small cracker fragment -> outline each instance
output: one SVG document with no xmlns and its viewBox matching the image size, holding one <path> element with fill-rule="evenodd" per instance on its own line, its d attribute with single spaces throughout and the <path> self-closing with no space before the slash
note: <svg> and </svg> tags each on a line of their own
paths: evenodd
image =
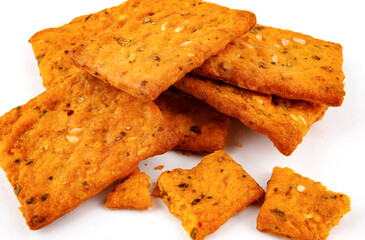
<svg viewBox="0 0 365 240">
<path fill-rule="evenodd" d="M 115 7 L 105 9 L 96 13 L 81 16 L 74 19 L 69 23 L 57 28 L 49 28 L 38 32 L 31 37 L 29 41 L 32 45 L 33 51 L 38 63 L 40 74 L 43 80 L 43 85 L 47 88 L 55 85 L 80 72 L 80 69 L 74 65 L 68 55 L 72 48 L 83 43 L 100 32 L 105 30 L 114 23 L 120 21 L 125 21 L 130 13 L 134 13 L 134 9 L 138 8 L 140 0 L 129 0 Z"/>
<path fill-rule="evenodd" d="M 321 104 L 311 103 L 303 101 L 291 100 L 284 99 L 271 95 L 264 95 L 223 83 L 224 82 L 214 81 L 192 75 L 188 75 L 182 80 L 178 82 L 173 86 L 207 103 L 213 107 L 218 111 L 229 116 L 237 118 L 248 127 L 260 133 L 267 135 L 281 153 L 287 156 L 291 154 L 300 143 L 312 124 L 322 118 L 328 106 Z"/>
<path fill-rule="evenodd" d="M 193 73 L 213 79 L 220 80 L 236 86 L 258 92 L 264 94 L 273 94 L 288 99 L 304 100 L 334 106 L 341 106 L 345 94 L 343 81 L 345 77 L 342 68 L 343 59 L 342 50 L 342 45 L 317 39 L 310 36 L 295 32 L 260 25 L 256 25 L 252 30 L 231 42 L 224 50 L 209 59 Z"/>
<path fill-rule="evenodd" d="M 142 172 L 138 169 L 130 175 L 125 181 L 116 185 L 112 190 L 108 192 L 106 199 L 105 206 L 110 209 L 131 209 L 146 210 L 153 206 L 149 190 L 150 184 L 149 179 L 151 178 L 145 173 Z"/>
<path fill-rule="evenodd" d="M 245 33 L 255 25 L 256 21 L 255 15 L 249 11 L 234 10 L 214 4 L 196 0 L 181 1 L 177 0 L 145 0 L 140 3 L 137 11 L 128 18 L 126 22 L 116 23 L 103 32 L 100 33 L 85 43 L 76 47 L 70 52 L 70 56 L 79 67 L 86 69 L 89 73 L 134 96 L 154 100 L 163 92 L 189 72 L 202 64 L 205 60 L 223 50 L 229 42 Z"/>
<path fill-rule="evenodd" d="M 238 212 L 243 210 L 252 203 L 264 197 L 264 191 L 246 171 L 228 155 L 222 149 L 207 156 L 195 167 L 190 170 L 176 169 L 172 171 L 167 171 L 161 174 L 158 179 L 156 191 L 159 190 L 160 194 L 154 193 L 161 196 L 169 209 L 170 213 L 181 219 L 183 227 L 189 233 L 191 238 L 195 240 L 202 240 L 208 235 L 214 232 L 231 217 Z"/>
<path fill-rule="evenodd" d="M 212 152 L 224 149 L 228 133 L 230 122 L 230 117 L 220 113 L 207 104 L 193 97 L 175 89 L 170 89 L 172 90 L 163 93 L 154 101 L 159 107 L 165 119 L 169 122 L 181 139 L 179 144 L 174 148 L 178 150 L 188 151 L 198 153 Z"/>
<path fill-rule="evenodd" d="M 35 230 L 45 226 L 72 210 L 89 198 L 99 193 L 118 179 L 126 177 L 136 169 L 139 162 L 152 156 L 164 153 L 174 147 L 179 140 L 172 128 L 168 126 L 157 106 L 150 102 L 143 102 L 96 79 L 84 72 L 59 84 L 21 106 L 14 109 L 0 118 L 0 164 L 7 176 L 21 205 L 20 209 L 30 229 Z"/>
<path fill-rule="evenodd" d="M 332 227 L 338 224 L 343 215 L 350 211 L 350 198 L 344 194 L 330 191 L 319 182 L 315 182 L 294 172 L 292 169 L 286 168 L 275 167 L 273 171 L 272 176 L 268 184 L 264 202 L 259 213 L 257 220 L 257 230 L 286 238 L 301 240 L 323 240 L 327 238 Z"/>
</svg>

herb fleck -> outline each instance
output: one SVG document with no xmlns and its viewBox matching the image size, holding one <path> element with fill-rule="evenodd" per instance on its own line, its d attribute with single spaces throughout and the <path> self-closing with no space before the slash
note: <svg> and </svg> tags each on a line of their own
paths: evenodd
<svg viewBox="0 0 365 240">
<path fill-rule="evenodd" d="M 32 160 L 30 161 L 25 165 L 29 165 L 33 164 L 33 162 Z"/>
<path fill-rule="evenodd" d="M 280 209 L 271 209 L 270 211 L 278 216 L 282 221 L 286 221 L 287 219 L 287 218 L 284 212 L 279 210 Z"/>
<path fill-rule="evenodd" d="M 320 60 L 320 57 L 319 57 L 315 55 L 311 57 L 313 58 L 311 59 Z"/>
<path fill-rule="evenodd" d="M 160 61 L 160 57 L 159 56 L 155 56 L 154 60 L 159 61 Z"/>
<path fill-rule="evenodd" d="M 142 87 L 146 85 L 147 83 L 147 81 L 142 81 L 140 84 Z"/>
<path fill-rule="evenodd" d="M 198 134 L 201 134 L 202 133 L 199 127 L 197 126 L 191 126 L 190 129 L 190 131 L 194 132 Z"/>
<path fill-rule="evenodd" d="M 259 68 L 265 69 L 269 69 L 268 68 L 264 62 L 259 62 Z"/>
<path fill-rule="evenodd" d="M 18 196 L 21 190 L 21 189 L 22 188 L 17 185 L 15 185 L 14 190 L 15 195 Z"/>
<path fill-rule="evenodd" d="M 85 21 L 88 21 L 89 19 L 92 15 L 88 15 L 85 19 Z"/>
<path fill-rule="evenodd" d="M 85 182 L 82 182 L 82 184 L 85 190 L 89 190 L 89 186 L 87 181 L 83 181 Z"/>
<path fill-rule="evenodd" d="M 44 201 L 46 200 L 48 195 L 46 194 L 41 196 L 41 200 Z"/>
<path fill-rule="evenodd" d="M 196 238 L 197 233 L 197 229 L 195 227 L 191 230 L 190 235 L 191 239 L 195 240 Z"/>
<path fill-rule="evenodd" d="M 337 197 L 337 195 L 332 195 L 334 196 L 328 196 L 324 198 L 326 199 L 336 199 Z"/>
<path fill-rule="evenodd" d="M 46 220 L 44 219 L 46 218 L 42 217 L 39 222 L 40 223 L 42 223 Z"/>
<path fill-rule="evenodd" d="M 189 185 L 185 183 L 181 183 L 183 184 L 179 184 L 178 187 L 183 188 L 187 188 Z"/>
<path fill-rule="evenodd" d="M 39 65 L 44 56 L 44 54 L 39 54 L 41 55 L 36 56 L 36 61 L 37 59 L 38 65 Z"/>
<path fill-rule="evenodd" d="M 34 198 L 30 198 L 26 200 L 26 203 L 29 204 L 33 204 L 34 202 Z"/>
<path fill-rule="evenodd" d="M 53 180 L 53 176 L 51 176 L 47 179 L 52 180 Z"/>
<path fill-rule="evenodd" d="M 191 204 L 194 205 L 195 205 L 200 202 L 200 199 L 198 198 L 194 200 L 193 200 Z"/>
<path fill-rule="evenodd" d="M 15 162 L 15 163 L 19 163 L 20 161 L 20 159 L 16 159 Z"/>
</svg>

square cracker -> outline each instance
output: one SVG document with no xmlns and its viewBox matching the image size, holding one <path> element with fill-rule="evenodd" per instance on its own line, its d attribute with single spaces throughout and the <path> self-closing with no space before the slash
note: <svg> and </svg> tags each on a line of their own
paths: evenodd
<svg viewBox="0 0 365 240">
<path fill-rule="evenodd" d="M 77 65 L 85 69 L 91 74 L 134 96 L 154 100 L 163 92 L 189 72 L 202 64 L 205 60 L 223 50 L 229 42 L 245 33 L 255 25 L 256 19 L 254 14 L 246 11 L 232 10 L 218 5 L 197 0 L 163 0 L 159 1 L 149 0 L 143 0 L 138 7 L 137 11 L 124 22 L 116 23 L 106 30 L 97 35 L 85 43 L 74 48 L 69 54 Z"/>
<path fill-rule="evenodd" d="M 110 209 L 132 209 L 145 210 L 153 206 L 152 202 L 149 189 L 150 185 L 150 177 L 145 173 L 138 169 L 130 175 L 126 180 L 121 183 L 117 184 L 112 190 L 108 192 L 106 199 L 105 206 Z"/>
<path fill-rule="evenodd" d="M 304 100 L 334 106 L 340 106 L 343 100 L 345 94 L 344 87 L 344 74 L 342 68 L 343 59 L 342 52 L 342 45 L 317 39 L 310 36 L 295 32 L 260 25 L 256 25 L 252 30 L 231 42 L 224 50 L 209 59 L 200 67 L 193 72 L 196 74 L 218 80 L 221 80 L 236 86 L 265 94 L 273 94 L 288 99 Z"/>
<path fill-rule="evenodd" d="M 199 153 L 212 152 L 224 149 L 228 133 L 230 122 L 230 117 L 220 113 L 207 104 L 197 99 L 174 88 L 170 88 L 170 90 L 161 94 L 155 101 L 165 118 L 171 125 L 174 129 L 176 133 L 180 138 L 180 142 L 174 149 Z"/>
<path fill-rule="evenodd" d="M 195 97 L 204 101 L 216 109 L 220 112 L 232 117 L 238 118 L 243 124 L 258 132 L 267 135 L 281 153 L 288 156 L 293 152 L 300 143 L 312 124 L 322 118 L 328 106 L 321 104 L 311 103 L 303 101 L 291 100 L 284 99 L 271 95 L 264 95 L 254 92 L 238 88 L 234 86 L 223 83 L 224 82 L 213 81 L 192 75 L 187 75 L 184 79 L 176 83 L 174 86 L 183 91 Z"/>
<path fill-rule="evenodd" d="M 162 197 L 169 209 L 170 213 L 181 219 L 183 227 L 189 233 L 191 238 L 195 240 L 202 240 L 208 235 L 214 232 L 231 217 L 238 212 L 243 210 L 252 203 L 260 199 L 264 196 L 264 191 L 246 171 L 228 155 L 224 151 L 220 150 L 207 156 L 195 167 L 190 170 L 177 169 L 165 172 L 160 175 L 157 181 L 157 186 Z"/>
<path fill-rule="evenodd" d="M 261 231 L 282 237 L 300 240 L 323 240 L 327 238 L 332 227 L 338 224 L 343 215 L 350 211 L 350 198 L 344 194 L 330 191 L 320 183 L 295 173 L 292 169 L 286 168 L 275 167 L 270 180 L 268 183 L 265 199 L 257 219 L 257 229 Z"/>
<path fill-rule="evenodd" d="M 110 185 L 116 180 L 127 176 L 135 170 L 140 161 L 152 156 L 164 153 L 177 145 L 178 139 L 172 128 L 168 126 L 157 106 L 150 102 L 143 102 L 92 77 L 85 72 L 67 80 L 33 99 L 23 106 L 15 108 L 0 118 L 0 125 L 3 126 L 0 131 L 0 164 L 7 176 L 21 205 L 20 209 L 27 223 L 32 230 L 41 228 L 67 213 L 89 198 L 97 194 Z"/>
<path fill-rule="evenodd" d="M 69 51 L 76 46 L 83 43 L 98 33 L 103 31 L 116 22 L 121 21 L 125 21 L 130 13 L 134 13 L 134 9 L 138 8 L 140 0 L 129 0 L 115 7 L 105 9 L 96 13 L 80 16 L 74 19 L 69 23 L 57 28 L 49 28 L 38 32 L 31 37 L 29 41 L 32 45 L 33 51 L 38 63 L 40 74 L 43 80 L 43 85 L 47 88 L 55 85 L 80 72 L 81 70 L 73 64 L 71 59 L 68 56 Z"/>
</svg>

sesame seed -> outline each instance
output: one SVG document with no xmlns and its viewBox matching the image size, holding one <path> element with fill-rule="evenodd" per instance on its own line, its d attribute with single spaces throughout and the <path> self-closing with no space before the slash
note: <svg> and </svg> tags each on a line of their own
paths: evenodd
<svg viewBox="0 0 365 240">
<path fill-rule="evenodd" d="M 191 41 L 187 41 L 182 44 L 180 45 L 183 46 L 187 45 L 191 43 Z"/>
<path fill-rule="evenodd" d="M 313 217 L 309 214 L 307 214 L 306 217 L 306 219 L 311 219 Z"/>
<path fill-rule="evenodd" d="M 188 57 L 194 57 L 196 55 L 193 53 L 188 53 Z"/>
<path fill-rule="evenodd" d="M 262 33 L 260 31 L 260 33 L 256 35 L 256 37 L 258 40 L 262 40 Z"/>
<path fill-rule="evenodd" d="M 294 42 L 300 43 L 301 44 L 305 44 L 306 42 L 304 39 L 293 37 Z"/>
<path fill-rule="evenodd" d="M 67 135 L 66 137 L 70 143 L 77 143 L 79 140 L 79 138 L 75 136 L 71 136 Z"/>
<path fill-rule="evenodd" d="M 184 26 L 179 26 L 181 27 L 178 27 L 173 31 L 177 33 L 182 31 L 184 28 Z"/>
<path fill-rule="evenodd" d="M 291 118 L 295 120 L 295 121 L 299 121 L 299 119 L 296 115 L 290 114 Z"/>
<path fill-rule="evenodd" d="M 303 116 L 299 115 L 298 116 L 298 117 L 303 123 L 307 125 L 306 121 Z"/>
<path fill-rule="evenodd" d="M 272 57 L 272 61 L 276 63 L 278 62 L 278 55 L 276 54 L 275 53 Z"/>
<path fill-rule="evenodd" d="M 166 29 L 167 22 L 161 25 L 161 30 L 163 31 L 167 30 Z"/>
<path fill-rule="evenodd" d="M 77 134 L 81 132 L 82 132 L 82 128 L 74 128 L 70 130 L 70 134 L 72 135 Z"/>
<path fill-rule="evenodd" d="M 79 97 L 77 101 L 80 103 L 84 101 L 84 98 L 83 97 Z"/>
<path fill-rule="evenodd" d="M 284 38 L 282 40 L 282 45 L 285 46 L 289 44 L 289 40 L 288 40 Z"/>
<path fill-rule="evenodd" d="M 305 191 L 305 187 L 301 185 L 299 185 L 298 184 L 297 189 L 299 192 L 304 192 Z"/>
<path fill-rule="evenodd" d="M 143 155 L 148 149 L 147 145 L 146 147 L 141 148 L 137 153 L 138 156 Z"/>
</svg>

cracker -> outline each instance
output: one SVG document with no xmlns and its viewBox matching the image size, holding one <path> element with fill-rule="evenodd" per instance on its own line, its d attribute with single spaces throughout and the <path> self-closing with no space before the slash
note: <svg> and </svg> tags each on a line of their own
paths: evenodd
<svg viewBox="0 0 365 240">
<path fill-rule="evenodd" d="M 169 208 L 170 213 L 181 219 L 183 227 L 189 233 L 191 238 L 195 240 L 202 240 L 208 235 L 214 232 L 231 217 L 238 212 L 243 210 L 252 203 L 260 199 L 264 196 L 264 191 L 246 171 L 228 155 L 222 150 L 220 150 L 203 158 L 203 159 L 197 166 L 190 170 L 177 169 L 165 172 L 160 175 L 157 181 L 157 185 L 163 200 Z"/>
<path fill-rule="evenodd" d="M 43 80 L 43 84 L 46 88 L 55 85 L 80 72 L 80 69 L 74 65 L 68 55 L 69 51 L 74 47 L 81 44 L 98 33 L 105 30 L 114 23 L 120 21 L 125 21 L 130 13 L 134 12 L 134 9 L 138 7 L 140 0 L 130 0 L 118 6 L 102 10 L 96 13 L 81 16 L 73 19 L 70 23 L 57 28 L 50 28 L 42 30 L 31 37 L 29 41 L 32 45 L 35 56 L 38 62 L 39 70 Z"/>
<path fill-rule="evenodd" d="M 246 34 L 236 39 L 221 52 L 207 60 L 202 66 L 194 71 L 194 73 L 217 80 L 221 80 L 236 86 L 265 94 L 273 94 L 288 99 L 304 100 L 334 106 L 340 106 L 343 100 L 345 94 L 344 87 L 344 74 L 342 68 L 343 59 L 342 52 L 342 45 L 317 39 L 310 36 L 295 32 L 259 25 L 258 25 Z"/>
<path fill-rule="evenodd" d="M 246 11 L 232 10 L 218 5 L 197 0 L 188 0 L 184 1 L 174 0 L 163 0 L 159 1 L 149 0 L 144 0 L 132 16 L 128 18 L 126 23 L 116 23 L 106 30 L 85 43 L 76 47 L 70 52 L 70 56 L 78 66 L 86 69 L 89 73 L 134 96 L 154 100 L 163 92 L 187 73 L 201 65 L 205 60 L 223 50 L 230 41 L 243 34 L 255 25 L 256 19 L 254 14 Z"/>
<path fill-rule="evenodd" d="M 224 149 L 228 133 L 230 122 L 230 117 L 220 113 L 207 104 L 193 97 L 175 89 L 169 89 L 171 90 L 161 94 L 155 101 L 165 118 L 175 130 L 175 131 L 180 138 L 180 142 L 174 149 L 198 153 L 211 152 L 218 150 Z"/>
<path fill-rule="evenodd" d="M 315 182 L 309 178 L 303 177 L 292 170 L 288 168 L 275 167 L 273 171 L 272 176 L 268 184 L 264 202 L 260 211 L 257 221 L 257 229 L 261 231 L 286 238 L 301 240 L 319 240 L 326 239 L 332 227 L 338 224 L 343 215 L 350 211 L 350 198 L 344 194 L 330 191 L 319 182 Z"/>
<path fill-rule="evenodd" d="M 0 133 L 0 165 L 6 173 L 9 180 L 21 205 L 21 210 L 27 223 L 32 230 L 41 228 L 67 213 L 89 198 L 97 194 L 110 185 L 116 180 L 127 176 L 135 170 L 140 161 L 152 156 L 164 153 L 177 145 L 178 139 L 172 128 L 168 126 L 157 106 L 153 103 L 143 102 L 92 77 L 86 73 L 82 73 L 59 84 L 20 107 L 14 109 L 0 118 L 0 125 L 5 128 Z"/>
<path fill-rule="evenodd" d="M 222 113 L 232 117 L 238 118 L 243 124 L 258 132 L 267 135 L 281 153 L 288 156 L 292 153 L 301 142 L 304 136 L 312 124 L 322 118 L 328 106 L 320 104 L 311 103 L 303 101 L 289 100 L 284 99 L 271 95 L 264 95 L 254 92 L 242 89 L 220 82 L 202 78 L 192 75 L 187 75 L 184 79 L 176 83 L 174 86 L 183 91 L 195 97 L 204 101 Z"/>
<path fill-rule="evenodd" d="M 134 209 L 145 210 L 153 206 L 151 199 L 150 192 L 149 193 L 150 181 L 149 183 L 150 177 L 145 173 L 142 172 L 138 169 L 133 173 L 123 182 L 116 185 L 108 194 L 106 198 L 105 206 L 110 209 Z"/>
</svg>

